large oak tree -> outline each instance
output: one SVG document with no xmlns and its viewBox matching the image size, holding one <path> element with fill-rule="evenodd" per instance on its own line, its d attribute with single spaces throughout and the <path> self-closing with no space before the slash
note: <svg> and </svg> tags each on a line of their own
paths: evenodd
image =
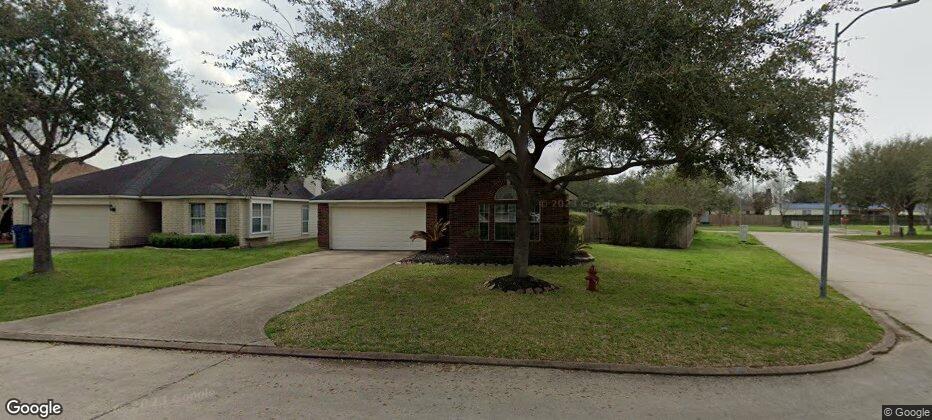
<svg viewBox="0 0 932 420">
<path fill-rule="evenodd" d="M 117 146 L 124 157 L 126 141 L 135 141 L 143 145 L 162 145 L 175 137 L 183 123 L 192 119 L 191 110 L 199 103 L 187 86 L 187 79 L 180 71 L 172 69 L 167 49 L 158 41 L 150 19 L 133 19 L 131 11 L 109 10 L 101 0 L 5 0 L 0 7 L 0 149 L 9 160 L 31 208 L 34 240 L 34 272 L 44 272 L 53 270 L 50 246 L 49 221 L 52 202 L 51 176 L 66 165 L 87 160 L 110 146 Z M 35 169 L 36 181 L 31 183 L 23 166 L 26 161 Z M 71 157 L 60 159 L 54 157 L 65 152 L 72 153 Z"/>
<path fill-rule="evenodd" d="M 257 37 L 235 45 L 217 57 L 218 64 L 246 75 L 234 88 L 258 97 L 259 115 L 225 128 L 222 146 L 252 155 L 248 163 L 260 182 L 282 182 L 294 172 L 318 172 L 326 165 L 345 164 L 351 167 L 391 163 L 432 150 L 458 150 L 503 170 L 518 192 L 513 277 L 527 277 L 529 246 L 529 214 L 534 197 L 527 187 L 545 151 L 552 148 L 576 159 L 572 170 L 550 181 L 549 190 L 558 191 L 571 182 L 619 174 L 634 168 L 652 168 L 676 164 L 681 173 L 756 174 L 762 161 L 786 165 L 809 155 L 826 129 L 827 103 L 837 93 L 841 113 L 853 112 L 848 97 L 855 84 L 843 81 L 834 93 L 822 74 L 828 52 L 826 40 L 818 34 L 835 3 L 790 16 L 784 7 L 765 0 L 662 1 L 650 0 L 372 0 L 290 1 L 298 18 L 291 22 L 261 18 L 263 12 L 219 7 L 220 13 L 250 24 Z M 517 159 L 501 159 L 501 151 L 512 151 Z"/>
</svg>

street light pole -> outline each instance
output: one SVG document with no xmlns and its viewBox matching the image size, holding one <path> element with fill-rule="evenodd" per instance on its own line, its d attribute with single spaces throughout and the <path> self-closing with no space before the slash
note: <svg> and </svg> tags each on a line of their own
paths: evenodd
<svg viewBox="0 0 932 420">
<path fill-rule="evenodd" d="M 838 45 L 841 35 L 846 31 L 856 22 L 864 16 L 872 12 L 884 9 L 893 9 L 917 3 L 920 0 L 900 0 L 895 3 L 870 9 L 860 14 L 843 28 L 839 30 L 839 24 L 835 23 L 834 34 L 831 85 L 832 96 L 830 102 L 829 129 L 827 147 L 827 156 L 823 204 L 823 220 L 820 279 L 819 288 L 820 298 L 827 298 L 828 261 L 829 251 L 829 235 L 831 215 L 832 164 L 834 128 L 834 121 L 836 110 L 836 82 L 838 55 Z"/>
</svg>

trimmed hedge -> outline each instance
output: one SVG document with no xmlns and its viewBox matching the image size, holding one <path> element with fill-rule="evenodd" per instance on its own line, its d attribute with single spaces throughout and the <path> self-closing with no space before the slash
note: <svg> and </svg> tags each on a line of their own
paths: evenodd
<svg viewBox="0 0 932 420">
<path fill-rule="evenodd" d="M 149 237 L 149 245 L 160 248 L 181 248 L 194 249 L 217 248 L 229 248 L 239 246 L 239 241 L 237 237 L 233 235 L 209 235 L 205 234 L 183 235 L 176 233 L 152 233 Z"/>
<path fill-rule="evenodd" d="M 681 207 L 661 205 L 635 205 L 613 204 L 599 207 L 599 211 L 606 219 L 610 234 L 610 243 L 617 245 L 627 245 L 660 248 L 688 248 L 692 239 L 692 214 L 691 210 Z"/>
</svg>

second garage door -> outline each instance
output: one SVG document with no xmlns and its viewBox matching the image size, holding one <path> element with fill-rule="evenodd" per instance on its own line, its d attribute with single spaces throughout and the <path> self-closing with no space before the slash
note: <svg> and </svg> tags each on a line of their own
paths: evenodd
<svg viewBox="0 0 932 420">
<path fill-rule="evenodd" d="M 426 250 L 426 243 L 422 240 L 411 241 L 409 237 L 414 230 L 426 230 L 426 205 L 422 203 L 400 205 L 369 205 L 365 206 L 335 205 L 331 204 L 329 213 L 330 223 L 330 245 L 332 249 L 357 250 Z"/>
<path fill-rule="evenodd" d="M 52 207 L 50 226 L 51 246 L 56 247 L 105 248 L 110 246 L 109 223 L 109 206 L 103 205 L 57 205 Z"/>
</svg>

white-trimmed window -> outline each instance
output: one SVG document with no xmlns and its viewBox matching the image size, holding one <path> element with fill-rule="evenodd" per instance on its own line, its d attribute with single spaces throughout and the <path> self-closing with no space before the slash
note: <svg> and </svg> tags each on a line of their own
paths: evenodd
<svg viewBox="0 0 932 420">
<path fill-rule="evenodd" d="M 497 241 L 513 241 L 515 237 L 516 223 L 516 203 L 501 203 L 495 204 L 494 223 L 494 239 Z"/>
<path fill-rule="evenodd" d="M 307 204 L 303 204 L 301 211 L 301 230 L 302 234 L 308 234 L 310 231 L 310 206 Z"/>
<path fill-rule="evenodd" d="M 251 228 L 250 232 L 254 234 L 262 234 L 271 232 L 272 220 L 272 203 L 268 202 L 253 202 L 251 206 Z"/>
<path fill-rule="evenodd" d="M 21 207 L 22 207 L 22 223 L 25 224 L 31 224 L 31 220 L 32 214 L 31 209 L 28 203 L 23 203 Z"/>
<path fill-rule="evenodd" d="M 227 234 L 227 203 L 215 203 L 214 217 L 215 225 L 214 234 Z"/>
<path fill-rule="evenodd" d="M 531 210 L 530 219 L 530 241 L 540 241 L 540 233 L 541 211 L 540 204 L 539 202 L 535 202 Z"/>
<path fill-rule="evenodd" d="M 206 205 L 203 203 L 190 203 L 190 233 L 195 234 L 202 234 L 206 232 Z"/>
<path fill-rule="evenodd" d="M 495 203 L 494 226 L 494 239 L 497 241 L 514 241 L 516 232 L 516 203 Z M 541 217 L 540 202 L 535 202 L 531 210 L 530 219 L 530 241 L 540 241 L 540 225 Z"/>
<path fill-rule="evenodd" d="M 491 216 L 490 212 L 491 204 L 484 203 L 479 205 L 479 240 L 489 240 L 490 236 L 490 228 Z"/>
</svg>

